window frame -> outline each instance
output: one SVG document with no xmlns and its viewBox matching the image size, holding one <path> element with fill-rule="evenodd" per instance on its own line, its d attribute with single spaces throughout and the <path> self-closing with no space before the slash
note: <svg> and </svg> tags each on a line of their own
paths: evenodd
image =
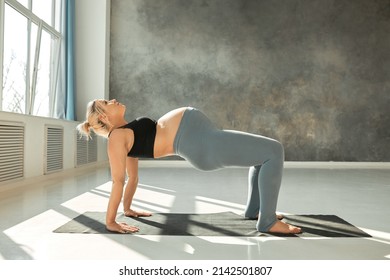
<svg viewBox="0 0 390 280">
<path fill-rule="evenodd" d="M 32 0 L 28 1 L 29 8 L 27 8 L 16 0 L 0 0 L 0 75 L 0 111 L 3 111 L 3 79 L 4 57 L 4 48 L 5 6 L 6 4 L 17 11 L 27 19 L 27 32 L 28 36 L 27 57 L 28 55 L 26 72 L 30 73 L 31 66 L 33 69 L 31 81 L 28 73 L 26 77 L 26 90 L 25 94 L 26 100 L 25 114 L 33 115 L 35 97 L 38 71 L 38 67 L 41 41 L 42 37 L 42 30 L 46 31 L 52 38 L 56 39 L 56 44 L 52 45 L 50 57 L 51 56 L 50 64 L 54 64 L 50 73 L 49 112 L 49 118 L 54 116 L 56 99 L 58 94 L 57 90 L 57 86 L 59 78 L 59 72 L 61 57 L 61 48 L 64 37 L 65 36 L 55 29 L 56 20 L 55 16 L 52 16 L 50 24 L 40 18 L 32 12 Z M 38 28 L 37 33 L 37 39 L 34 52 L 35 54 L 33 66 L 30 59 L 31 49 L 30 39 L 31 41 L 31 25 L 32 23 L 36 24 Z M 64 15 L 64 1 L 51 0 L 52 2 L 52 15 L 56 13 L 56 2 L 60 7 L 60 20 L 61 22 Z"/>
</svg>

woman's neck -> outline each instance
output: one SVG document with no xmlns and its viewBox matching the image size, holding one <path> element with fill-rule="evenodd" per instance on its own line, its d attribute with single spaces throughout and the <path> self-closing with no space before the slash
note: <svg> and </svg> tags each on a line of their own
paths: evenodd
<svg viewBox="0 0 390 280">
<path fill-rule="evenodd" d="M 109 124 L 111 128 L 109 130 L 110 133 L 115 129 L 125 125 L 128 123 L 124 118 L 120 118 L 118 119 L 111 119 L 109 122 Z"/>
</svg>

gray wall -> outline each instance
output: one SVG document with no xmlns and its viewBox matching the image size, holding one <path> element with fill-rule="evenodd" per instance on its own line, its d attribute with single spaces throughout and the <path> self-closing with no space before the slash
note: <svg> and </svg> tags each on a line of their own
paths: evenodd
<svg viewBox="0 0 390 280">
<path fill-rule="evenodd" d="M 157 118 L 172 108 L 189 105 L 199 108 L 221 127 L 228 129 L 236 129 L 261 134 L 280 140 L 285 146 L 286 160 L 347 161 L 390 161 L 390 0 L 384 0 L 274 0 L 259 1 L 231 0 L 113 0 L 111 10 L 110 97 L 126 103 L 128 120 L 140 115 L 146 115 Z"/>
</svg>

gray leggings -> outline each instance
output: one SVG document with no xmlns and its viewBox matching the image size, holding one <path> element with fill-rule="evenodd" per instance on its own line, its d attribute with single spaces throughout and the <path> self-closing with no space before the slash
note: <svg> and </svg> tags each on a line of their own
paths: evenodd
<svg viewBox="0 0 390 280">
<path fill-rule="evenodd" d="M 174 147 L 176 154 L 190 162 L 195 168 L 206 171 L 219 169 L 225 167 L 233 166 L 242 167 L 250 167 L 249 171 L 248 186 L 248 199 L 244 215 L 248 218 L 255 218 L 259 213 L 260 217 L 257 223 L 256 227 L 258 231 L 266 232 L 273 226 L 276 221 L 276 208 L 283 170 L 284 156 L 283 146 L 276 140 L 261 136 L 238 131 L 226 130 L 217 129 L 206 116 L 198 110 L 193 108 L 188 108 L 184 114 L 174 141 Z"/>
</svg>

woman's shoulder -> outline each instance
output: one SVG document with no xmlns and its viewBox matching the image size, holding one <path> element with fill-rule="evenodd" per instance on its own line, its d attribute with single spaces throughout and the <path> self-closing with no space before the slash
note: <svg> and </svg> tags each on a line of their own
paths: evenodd
<svg viewBox="0 0 390 280">
<path fill-rule="evenodd" d="M 108 140 L 110 142 L 125 141 L 130 135 L 130 137 L 133 136 L 132 130 L 130 129 L 117 128 L 115 129 L 114 129 L 109 133 Z"/>
<path fill-rule="evenodd" d="M 132 146 L 134 141 L 134 135 L 132 130 L 130 129 L 120 129 L 118 128 L 111 131 L 109 136 L 108 139 L 108 146 L 110 150 L 119 148 L 120 149 L 124 147 L 126 147 L 127 150 L 129 148 L 128 147 Z"/>
</svg>

